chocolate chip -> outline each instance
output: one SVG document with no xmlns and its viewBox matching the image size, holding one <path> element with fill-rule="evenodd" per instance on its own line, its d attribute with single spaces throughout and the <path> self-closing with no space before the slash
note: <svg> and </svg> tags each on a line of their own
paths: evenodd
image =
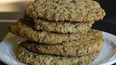
<svg viewBox="0 0 116 65">
<path fill-rule="evenodd" d="M 71 0 L 71 3 L 76 3 L 76 0 Z"/>
<path fill-rule="evenodd" d="M 44 27 L 42 26 L 39 28 L 42 30 L 44 30 Z"/>
<path fill-rule="evenodd" d="M 59 3 L 61 1 L 57 0 L 56 1 L 56 3 Z"/>
<path fill-rule="evenodd" d="M 59 1 L 56 1 L 56 3 L 59 3 Z"/>
<path fill-rule="evenodd" d="M 57 6 L 54 6 L 53 9 L 57 9 Z"/>
</svg>

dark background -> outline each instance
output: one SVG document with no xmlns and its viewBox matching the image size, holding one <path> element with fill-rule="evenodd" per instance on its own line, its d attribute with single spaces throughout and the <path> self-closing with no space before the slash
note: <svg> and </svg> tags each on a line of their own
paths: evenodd
<svg viewBox="0 0 116 65">
<path fill-rule="evenodd" d="M 105 18 L 103 19 L 106 21 L 112 22 L 116 23 L 116 0 L 95 0 L 98 1 L 100 3 L 101 7 L 105 10 L 106 14 Z"/>
</svg>

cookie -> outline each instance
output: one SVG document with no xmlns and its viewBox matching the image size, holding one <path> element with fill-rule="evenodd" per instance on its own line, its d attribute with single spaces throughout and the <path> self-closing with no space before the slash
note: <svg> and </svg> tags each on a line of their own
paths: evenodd
<svg viewBox="0 0 116 65">
<path fill-rule="evenodd" d="M 93 53 L 94 52 L 101 50 L 102 47 L 104 42 L 104 39 L 102 34 L 101 31 L 93 30 L 94 32 L 92 34 L 88 33 L 77 41 L 63 42 L 65 43 L 54 45 L 40 44 L 38 44 L 34 42 L 29 41 L 25 41 L 21 43 L 21 46 L 29 50 L 33 51 L 37 53 L 48 54 L 54 55 L 67 56 L 81 56 Z"/>
<path fill-rule="evenodd" d="M 86 22 L 95 21 L 103 19 L 104 15 L 105 17 L 105 12 L 96 1 L 88 0 L 36 0 L 36 1 L 29 3 L 29 4 L 26 8 L 26 14 L 27 14 L 34 19 L 36 19 L 40 18 L 52 21 L 62 21 L 77 22 Z"/>
<path fill-rule="evenodd" d="M 97 56 L 98 56 L 100 52 L 99 51 L 95 53 L 90 54 L 85 56 L 77 57 L 66 57 L 62 56 L 48 55 L 40 54 L 29 51 L 22 47 L 19 47 L 17 50 L 17 55 L 19 60 L 22 62 L 26 63 L 30 65 L 87 65 L 93 61 L 94 61 Z"/>
<path fill-rule="evenodd" d="M 35 21 L 35 26 L 34 26 L 36 30 L 48 31 L 49 32 L 63 33 L 84 33 L 88 31 L 92 26 L 92 24 L 95 22 L 84 23 L 80 22 L 82 23 L 77 23 L 63 22 L 53 22 L 47 21 L 40 19 L 36 20 Z"/>
<path fill-rule="evenodd" d="M 56 44 L 60 43 L 65 42 L 76 40 L 77 40 L 81 37 L 79 36 L 84 34 L 64 34 L 52 33 L 44 31 L 36 31 L 33 26 L 35 25 L 33 25 L 34 23 L 33 22 L 29 22 L 28 20 L 28 22 L 24 20 L 19 20 L 19 21 L 11 25 L 9 28 L 12 33 L 28 40 L 29 40 L 40 43 L 49 44 Z"/>
</svg>

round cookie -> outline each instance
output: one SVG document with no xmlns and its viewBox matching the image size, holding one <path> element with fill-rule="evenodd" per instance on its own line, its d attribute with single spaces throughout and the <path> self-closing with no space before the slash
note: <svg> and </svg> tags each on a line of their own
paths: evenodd
<svg viewBox="0 0 116 65">
<path fill-rule="evenodd" d="M 44 31 L 36 31 L 34 28 L 33 30 L 34 26 L 33 28 L 34 24 L 35 23 L 23 20 L 19 20 L 19 21 L 13 24 L 9 27 L 9 30 L 16 35 L 17 35 L 28 40 L 29 40 L 40 43 L 49 44 L 56 44 L 60 43 L 65 42 L 76 40 L 78 40 L 79 39 L 81 35 L 84 35 L 80 33 L 81 34 L 64 34 L 52 33 Z"/>
<path fill-rule="evenodd" d="M 92 26 L 92 24 L 95 22 L 91 22 L 85 23 L 86 22 L 82 23 L 84 22 L 79 23 L 75 23 L 65 22 L 53 22 L 47 21 L 40 19 L 36 20 L 35 21 L 35 26 L 34 26 L 36 30 L 39 30 L 51 32 L 62 33 L 78 33 L 76 34 L 80 33 L 84 33 L 88 31 Z"/>
<path fill-rule="evenodd" d="M 19 47 L 17 50 L 18 55 L 17 53 L 17 55 L 19 60 L 30 65 L 87 65 L 93 61 L 94 61 L 97 56 L 98 56 L 100 52 L 99 51 L 85 56 L 77 57 L 67 57 L 59 56 L 49 55 L 39 54 L 29 51 L 22 47 Z"/>
<path fill-rule="evenodd" d="M 102 34 L 101 31 L 94 30 L 93 29 L 91 33 L 88 32 L 85 36 L 82 36 L 79 40 L 75 41 L 65 42 L 61 44 L 53 45 L 42 44 L 38 44 L 34 42 L 29 41 L 25 41 L 21 43 L 21 46 L 29 50 L 37 53 L 48 54 L 54 55 L 67 56 L 81 56 L 93 53 L 94 52 L 101 50 L 102 47 L 104 42 L 104 39 Z"/>
<path fill-rule="evenodd" d="M 42 18 L 43 19 L 54 21 L 62 21 L 77 22 L 87 22 L 99 20 L 103 19 L 104 15 L 105 17 L 105 12 L 96 1 L 88 0 L 37 0 L 35 1 L 30 3 L 26 8 L 26 14 L 27 14 L 34 19 Z"/>
</svg>

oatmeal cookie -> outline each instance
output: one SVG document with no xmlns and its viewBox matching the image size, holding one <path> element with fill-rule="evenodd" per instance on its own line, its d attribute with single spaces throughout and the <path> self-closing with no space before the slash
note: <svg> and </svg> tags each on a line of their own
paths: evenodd
<svg viewBox="0 0 116 65">
<path fill-rule="evenodd" d="M 34 42 L 30 41 L 25 41 L 21 43 L 21 46 L 31 51 L 38 52 L 36 53 L 49 54 L 53 55 L 68 56 L 81 56 L 93 53 L 94 52 L 101 50 L 102 47 L 104 42 L 104 39 L 102 34 L 101 31 L 94 30 L 92 31 L 93 33 L 92 34 L 88 32 L 85 36 L 83 36 L 77 41 L 63 42 L 65 43 L 53 45 L 43 44 L 38 44 Z"/>
<path fill-rule="evenodd" d="M 96 21 L 102 19 L 103 19 L 104 15 L 105 17 L 105 12 L 100 6 L 98 2 L 90 0 L 36 0 L 36 1 L 29 3 L 27 7 L 26 8 L 26 14 L 27 14 L 34 19 L 36 19 L 40 18 L 53 21 L 63 21 L 78 22 L 83 22 Z"/>
<path fill-rule="evenodd" d="M 24 20 L 19 20 L 19 21 L 11 25 L 9 28 L 10 31 L 15 34 L 28 40 L 29 40 L 40 43 L 49 44 L 56 44 L 64 42 L 72 41 L 77 40 L 79 39 L 81 35 L 84 35 L 80 33 L 81 34 L 64 34 L 52 33 L 44 31 L 36 31 L 33 26 L 35 25 L 33 25 L 34 23 L 33 22 L 29 22 L 28 20 L 28 22 Z"/>
<path fill-rule="evenodd" d="M 95 60 L 95 59 L 99 54 L 100 52 L 99 51 L 91 54 L 79 57 L 68 57 L 60 56 L 50 55 L 40 54 L 29 51 L 22 47 L 19 47 L 17 50 L 18 59 L 21 61 L 30 65 L 86 65 L 90 63 Z"/>
<path fill-rule="evenodd" d="M 40 19 L 36 20 L 35 21 L 35 26 L 34 26 L 36 30 L 41 30 L 50 32 L 63 33 L 85 33 L 93 26 L 91 25 L 95 22 L 90 22 L 84 23 L 86 22 L 82 23 L 84 22 L 79 23 L 75 23 L 65 22 L 53 22 L 47 21 Z"/>
</svg>

